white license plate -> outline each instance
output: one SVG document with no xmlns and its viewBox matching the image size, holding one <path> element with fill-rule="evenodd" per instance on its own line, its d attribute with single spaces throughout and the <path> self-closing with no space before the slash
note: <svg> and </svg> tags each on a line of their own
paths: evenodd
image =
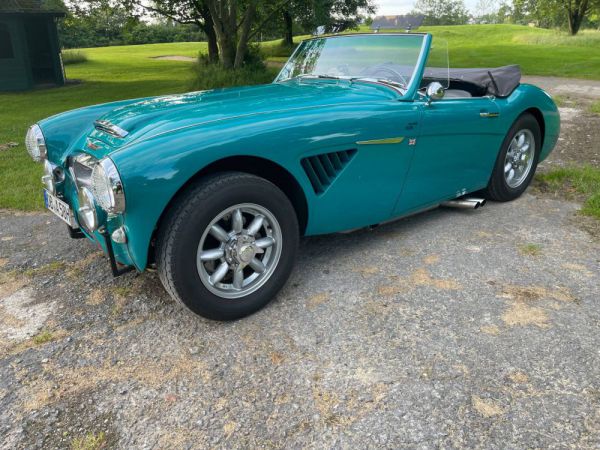
<svg viewBox="0 0 600 450">
<path fill-rule="evenodd" d="M 45 205 L 47 209 L 48 209 L 65 222 L 73 228 L 73 216 L 69 205 L 52 194 L 46 190 L 44 190 L 44 195 Z"/>
</svg>

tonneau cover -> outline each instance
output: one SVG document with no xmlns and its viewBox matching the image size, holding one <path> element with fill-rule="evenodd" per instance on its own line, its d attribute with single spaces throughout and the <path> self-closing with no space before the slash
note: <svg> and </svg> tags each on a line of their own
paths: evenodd
<svg viewBox="0 0 600 450">
<path fill-rule="evenodd" d="M 470 68 L 456 69 L 434 68 L 426 68 L 424 77 L 428 79 L 437 79 L 446 80 L 449 72 L 449 76 L 450 80 L 466 82 L 485 88 L 488 95 L 493 95 L 499 97 L 507 97 L 519 86 L 521 78 L 521 71 L 519 65 L 510 65 L 496 68 Z"/>
</svg>

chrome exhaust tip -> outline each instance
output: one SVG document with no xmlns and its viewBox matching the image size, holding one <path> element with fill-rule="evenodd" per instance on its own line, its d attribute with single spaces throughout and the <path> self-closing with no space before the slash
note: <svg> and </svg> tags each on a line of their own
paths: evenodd
<svg viewBox="0 0 600 450">
<path fill-rule="evenodd" d="M 443 207 L 455 208 L 464 209 L 477 209 L 484 206 L 486 203 L 486 199 L 472 198 L 461 198 L 463 199 L 458 199 L 442 202 L 441 205 Z"/>
</svg>

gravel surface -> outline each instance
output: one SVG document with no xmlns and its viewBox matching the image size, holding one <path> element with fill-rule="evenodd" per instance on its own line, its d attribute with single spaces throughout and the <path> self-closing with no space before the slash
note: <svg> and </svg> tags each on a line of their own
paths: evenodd
<svg viewBox="0 0 600 450">
<path fill-rule="evenodd" d="M 100 443 L 105 448 L 558 448 L 600 448 L 600 244 L 574 224 L 578 204 L 530 193 L 509 204 L 492 203 L 478 211 L 439 209 L 369 231 L 304 239 L 293 278 L 270 306 L 250 318 L 232 323 L 215 323 L 193 316 L 166 296 L 155 273 L 131 274 L 113 280 L 105 257 L 87 241 L 70 240 L 59 221 L 48 214 L 0 211 L 0 448 L 82 448 L 81 443 Z"/>
</svg>

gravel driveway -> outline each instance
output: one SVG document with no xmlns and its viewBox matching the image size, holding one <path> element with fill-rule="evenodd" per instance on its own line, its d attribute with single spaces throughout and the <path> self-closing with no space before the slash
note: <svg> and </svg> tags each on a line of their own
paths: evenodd
<svg viewBox="0 0 600 450">
<path fill-rule="evenodd" d="M 369 231 L 304 239 L 294 275 L 273 304 L 250 318 L 227 324 L 205 321 L 184 311 L 165 294 L 155 273 L 111 278 L 105 257 L 86 241 L 70 241 L 63 227 L 51 215 L 0 212 L 0 448 L 83 448 L 83 443 L 105 448 L 483 448 L 599 448 L 600 440 L 600 244 L 576 226 L 578 204 L 529 193 L 511 204 L 492 203 L 478 211 L 439 209 Z M 557 156 L 548 164 L 560 164 Z"/>
</svg>

